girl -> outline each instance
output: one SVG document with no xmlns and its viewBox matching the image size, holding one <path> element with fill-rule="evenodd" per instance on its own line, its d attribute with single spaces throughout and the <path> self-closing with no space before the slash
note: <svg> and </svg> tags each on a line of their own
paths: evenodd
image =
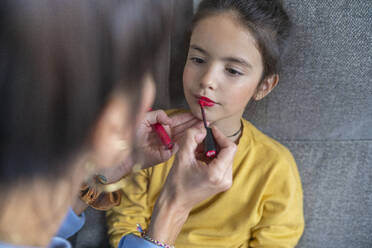
<svg viewBox="0 0 372 248">
<path fill-rule="evenodd" d="M 183 79 L 184 93 L 191 112 L 195 117 L 202 119 L 198 100 L 208 98 L 215 106 L 205 108 L 206 118 L 210 125 L 218 127 L 226 137 L 238 145 L 232 172 L 233 182 L 230 189 L 201 202 L 189 210 L 189 216 L 175 243 L 176 247 L 294 247 L 302 235 L 304 224 L 302 201 L 302 188 L 295 162 L 291 154 L 285 147 L 262 133 L 242 117 L 245 108 L 250 101 L 259 101 L 271 92 L 279 80 L 279 58 L 283 51 L 290 27 L 290 21 L 279 0 L 205 0 L 201 2 L 192 24 L 188 57 L 184 70 Z M 146 228 L 150 221 L 150 214 L 161 190 L 169 172 L 173 170 L 172 165 L 175 160 L 171 159 L 161 165 L 142 171 L 136 175 L 134 183 L 123 189 L 124 196 L 121 205 L 108 213 L 109 232 L 112 245 L 116 247 L 120 238 L 124 235 L 135 232 L 137 223 Z"/>
</svg>

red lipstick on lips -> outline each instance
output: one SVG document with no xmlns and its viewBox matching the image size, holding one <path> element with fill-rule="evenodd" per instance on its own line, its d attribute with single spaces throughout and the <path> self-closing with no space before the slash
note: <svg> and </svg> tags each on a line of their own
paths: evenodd
<svg viewBox="0 0 372 248">
<path fill-rule="evenodd" d="M 204 107 L 204 106 L 209 107 L 211 107 L 215 105 L 215 102 L 208 98 L 203 96 L 204 97 L 200 97 L 199 100 L 199 104 Z"/>
</svg>

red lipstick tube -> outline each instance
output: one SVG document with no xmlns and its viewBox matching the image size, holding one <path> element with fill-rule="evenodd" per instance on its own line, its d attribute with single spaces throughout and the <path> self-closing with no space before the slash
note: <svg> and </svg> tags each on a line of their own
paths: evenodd
<svg viewBox="0 0 372 248">
<path fill-rule="evenodd" d="M 156 132 L 162 143 L 166 148 L 166 149 L 170 150 L 172 149 L 174 145 L 169 136 L 164 128 L 160 123 L 156 123 L 151 125 L 152 129 Z M 150 108 L 149 111 L 151 111 L 154 109 Z"/>
<path fill-rule="evenodd" d="M 158 134 L 158 136 L 165 147 L 170 150 L 172 149 L 174 145 L 171 140 L 169 136 L 162 125 L 160 123 L 156 123 L 156 124 L 151 125 L 153 130 Z"/>
</svg>

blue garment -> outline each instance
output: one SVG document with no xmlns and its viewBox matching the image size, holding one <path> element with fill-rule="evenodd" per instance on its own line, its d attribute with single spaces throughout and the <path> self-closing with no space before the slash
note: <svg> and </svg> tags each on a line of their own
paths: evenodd
<svg viewBox="0 0 372 248">
<path fill-rule="evenodd" d="M 85 222 L 85 216 L 83 212 L 82 216 L 77 216 L 74 211 L 70 208 L 62 224 L 55 237 L 52 238 L 49 248 L 72 248 L 71 244 L 66 240 L 72 236 L 80 230 L 83 226 Z M 123 237 L 120 242 L 118 248 L 158 248 L 161 246 L 158 246 L 133 234 L 130 234 Z M 0 241 L 0 248 L 25 248 L 25 246 L 18 246 L 2 243 Z M 29 245 L 27 248 L 31 248 Z"/>
<path fill-rule="evenodd" d="M 124 236 L 120 241 L 118 248 L 157 248 L 161 247 L 144 239 L 132 234 L 131 234 Z"/>
</svg>

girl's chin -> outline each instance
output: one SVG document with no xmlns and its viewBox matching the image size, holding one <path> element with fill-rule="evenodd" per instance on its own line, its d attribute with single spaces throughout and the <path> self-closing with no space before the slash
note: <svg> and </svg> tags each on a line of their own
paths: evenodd
<svg viewBox="0 0 372 248">
<path fill-rule="evenodd" d="M 193 116 L 200 120 L 202 120 L 202 116 L 200 107 L 198 108 L 190 108 L 191 112 Z"/>
<path fill-rule="evenodd" d="M 193 116 L 202 121 L 203 121 L 203 119 L 200 107 L 196 108 L 192 108 L 190 109 Z M 209 114 L 207 108 L 205 112 L 205 113 L 207 121 L 207 122 L 212 123 L 215 121 L 213 117 L 210 113 Z"/>
</svg>

